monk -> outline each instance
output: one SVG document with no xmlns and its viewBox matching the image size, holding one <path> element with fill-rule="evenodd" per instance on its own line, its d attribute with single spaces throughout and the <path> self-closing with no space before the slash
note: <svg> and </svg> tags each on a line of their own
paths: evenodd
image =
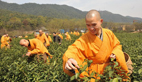
<svg viewBox="0 0 142 82">
<path fill-rule="evenodd" d="M 71 38 L 69 34 L 67 33 L 65 33 L 66 38 L 64 39 L 71 41 Z"/>
<path fill-rule="evenodd" d="M 10 48 L 10 44 L 9 43 L 13 40 L 7 35 L 9 34 L 4 34 L 1 38 L 1 49 L 4 48 Z"/>
<path fill-rule="evenodd" d="M 44 34 L 42 30 L 39 30 L 39 36 L 38 34 L 36 38 L 40 40 L 46 47 L 50 46 L 50 44 L 45 34 L 45 32 Z"/>
<path fill-rule="evenodd" d="M 26 38 L 28 38 L 27 34 L 25 37 Z"/>
<path fill-rule="evenodd" d="M 61 33 L 58 33 L 58 36 L 62 39 L 63 39 L 63 35 L 62 37 Z"/>
<path fill-rule="evenodd" d="M 52 40 L 48 33 L 46 33 L 46 36 L 49 42 L 52 42 Z"/>
<path fill-rule="evenodd" d="M 41 58 L 39 56 L 41 55 L 44 60 L 45 64 L 48 58 L 49 55 L 51 59 L 52 58 L 52 54 L 51 56 L 50 54 L 46 48 L 41 41 L 35 38 L 33 39 L 28 39 L 30 40 L 22 39 L 21 39 L 19 43 L 20 45 L 28 48 L 28 53 L 27 51 L 26 56 L 30 57 L 36 55 L 37 55 L 38 60 Z M 24 55 L 23 54 L 23 56 L 24 56 Z"/>
<path fill-rule="evenodd" d="M 83 64 L 81 63 L 85 60 L 83 59 L 93 60 L 93 61 L 88 69 L 89 70 L 91 70 L 90 75 L 92 71 L 94 71 L 102 75 L 105 68 L 109 63 L 110 62 L 110 58 L 114 58 L 118 62 L 121 67 L 122 70 L 125 70 L 126 73 L 128 73 L 128 68 L 127 68 L 124 56 L 122 49 L 122 46 L 121 46 L 119 41 L 115 35 L 114 36 L 113 32 L 107 29 L 102 28 L 101 24 L 103 23 L 103 18 L 102 20 L 100 14 L 98 11 L 94 10 L 90 10 L 87 14 L 85 19 L 88 32 L 83 35 L 78 39 L 71 45 L 70 45 L 65 53 L 64 52 L 63 59 L 63 68 L 64 72 L 70 76 L 72 76 L 75 74 L 70 71 L 71 70 L 76 70 L 74 71 L 75 73 L 77 72 L 77 68 L 79 69 L 80 67 L 78 66 Z M 89 74 L 84 71 L 84 72 L 80 74 L 80 78 L 87 76 Z M 94 79 L 91 79 L 91 82 L 95 82 Z M 128 78 L 127 75 L 126 78 Z M 95 78 L 95 75 L 94 76 Z"/>
</svg>

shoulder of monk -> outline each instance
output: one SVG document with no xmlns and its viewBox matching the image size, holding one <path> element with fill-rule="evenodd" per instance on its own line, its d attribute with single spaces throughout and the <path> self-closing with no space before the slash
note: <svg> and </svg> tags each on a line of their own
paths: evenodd
<svg viewBox="0 0 142 82">
<path fill-rule="evenodd" d="M 102 28 L 103 31 L 108 34 L 112 34 L 114 33 L 110 30 L 105 28 Z"/>
</svg>

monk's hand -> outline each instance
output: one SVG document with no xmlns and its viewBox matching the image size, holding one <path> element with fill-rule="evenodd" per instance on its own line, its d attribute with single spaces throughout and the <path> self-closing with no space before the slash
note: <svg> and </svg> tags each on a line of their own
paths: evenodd
<svg viewBox="0 0 142 82">
<path fill-rule="evenodd" d="M 116 57 L 113 53 L 112 55 L 111 53 L 110 58 L 112 58 L 116 59 Z"/>
<path fill-rule="evenodd" d="M 68 70 L 75 70 L 80 67 L 77 65 L 77 61 L 72 58 L 71 58 L 67 60 L 69 61 L 66 62 L 65 69 Z"/>
<path fill-rule="evenodd" d="M 26 56 L 30 56 L 31 54 L 31 52 L 28 52 L 27 51 Z"/>
</svg>

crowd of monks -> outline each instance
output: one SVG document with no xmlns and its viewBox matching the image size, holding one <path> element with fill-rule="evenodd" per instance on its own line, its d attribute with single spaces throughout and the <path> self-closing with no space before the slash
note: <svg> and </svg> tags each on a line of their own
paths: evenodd
<svg viewBox="0 0 142 82">
<path fill-rule="evenodd" d="M 70 76 L 73 76 L 76 72 L 77 74 L 79 67 L 80 69 L 79 65 L 84 65 L 82 64 L 85 58 L 86 59 L 93 60 L 93 63 L 85 70 L 91 70 L 90 73 L 90 75 L 92 71 L 94 71 L 100 74 L 103 74 L 103 72 L 106 66 L 109 65 L 110 59 L 110 58 L 114 58 L 119 64 L 120 67 L 121 65 L 121 69 L 127 74 L 129 71 L 127 66 L 125 60 L 124 54 L 122 50 L 122 46 L 121 46 L 119 41 L 112 31 L 107 29 L 102 28 L 101 23 L 102 25 L 103 19 L 102 20 L 99 12 L 95 10 L 90 10 L 87 14 L 85 18 L 86 24 L 88 31 L 86 34 L 82 33 L 82 36 L 78 39 L 71 45 L 69 46 L 67 50 L 64 54 L 62 60 L 63 58 L 63 68 L 64 72 Z M 56 42 L 60 44 L 62 43 L 63 37 L 61 33 L 58 33 L 54 32 L 53 35 L 53 41 L 52 39 L 48 33 L 45 33 L 41 30 L 39 30 L 39 34 L 35 34 L 34 37 L 36 38 L 25 40 L 27 39 L 21 39 L 19 43 L 20 45 L 28 48 L 28 50 L 26 54 L 23 56 L 32 56 L 36 54 L 38 59 L 40 59 L 39 56 L 41 56 L 45 63 L 48 59 L 53 57 L 49 52 L 47 47 L 49 47 L 51 42 Z M 8 34 L 6 34 L 2 36 L 1 41 L 1 48 L 8 47 L 10 42 L 10 37 L 9 39 Z M 72 40 L 70 34 L 74 34 L 74 35 L 78 36 L 81 34 L 77 31 L 73 31 L 75 32 L 69 32 L 71 33 L 66 32 L 65 35 L 66 36 L 65 40 L 70 41 Z M 80 78 L 87 76 L 88 76 L 88 73 L 84 71 L 80 74 Z M 95 82 L 95 79 L 91 79 L 91 82 Z M 123 76 L 126 78 L 128 78 L 128 76 Z M 74 70 L 73 72 L 70 70 Z M 95 74 L 94 77 L 96 77 Z M 29 36 L 24 36 L 27 37 Z"/>
</svg>

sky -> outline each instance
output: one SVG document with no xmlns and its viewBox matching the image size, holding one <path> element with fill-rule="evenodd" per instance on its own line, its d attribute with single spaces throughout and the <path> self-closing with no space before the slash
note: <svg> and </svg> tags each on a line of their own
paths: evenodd
<svg viewBox="0 0 142 82">
<path fill-rule="evenodd" d="M 136 17 L 142 18 L 142 0 L 0 0 L 2 1 L 10 3 L 15 3 L 19 4 L 30 3 L 45 4 L 53 4 L 66 5 L 71 6 L 80 10 L 84 11 L 88 11 L 92 9 L 103 11 L 105 10 L 111 12 L 115 14 L 119 14 L 123 16 L 127 16 Z"/>
</svg>

